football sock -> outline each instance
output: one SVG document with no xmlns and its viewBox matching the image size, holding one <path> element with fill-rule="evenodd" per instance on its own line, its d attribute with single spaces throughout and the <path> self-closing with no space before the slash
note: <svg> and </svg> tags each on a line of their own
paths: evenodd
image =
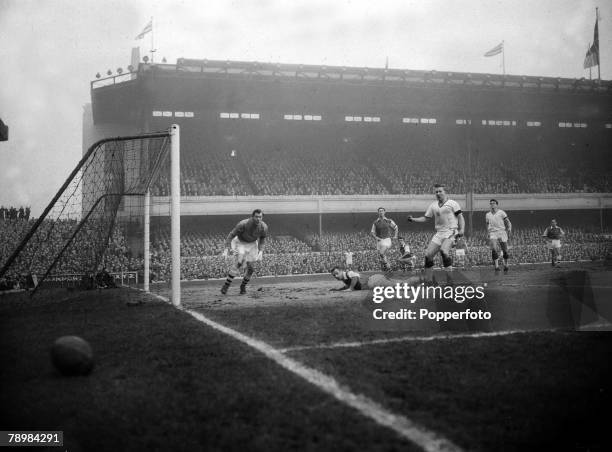
<svg viewBox="0 0 612 452">
<path fill-rule="evenodd" d="M 224 284 L 225 287 L 229 287 L 231 284 L 234 278 L 234 276 L 230 274 L 228 274 L 226 280 Z"/>
</svg>

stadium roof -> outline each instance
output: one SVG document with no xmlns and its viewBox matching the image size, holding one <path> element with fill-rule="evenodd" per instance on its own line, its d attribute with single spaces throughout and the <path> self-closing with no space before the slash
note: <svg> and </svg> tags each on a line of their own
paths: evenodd
<svg viewBox="0 0 612 452">
<path fill-rule="evenodd" d="M 191 77 L 206 77 L 240 79 L 265 79 L 351 83 L 399 85 L 438 87 L 487 88 L 527 90 L 542 90 L 591 93 L 612 93 L 612 81 L 595 79 L 527 76 L 522 75 L 470 73 L 430 70 L 432 71 L 384 68 L 350 67 L 315 65 L 212 60 L 179 58 L 175 64 L 140 63 L 137 74 L 133 72 L 112 76 L 90 82 L 92 89 L 132 80 L 140 74 L 144 75 L 150 71 L 162 74 Z"/>
</svg>

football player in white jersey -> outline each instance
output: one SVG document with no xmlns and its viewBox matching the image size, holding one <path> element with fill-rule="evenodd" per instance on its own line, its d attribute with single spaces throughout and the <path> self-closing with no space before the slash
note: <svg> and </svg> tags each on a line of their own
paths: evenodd
<svg viewBox="0 0 612 452">
<path fill-rule="evenodd" d="M 508 236 L 511 232 L 512 226 L 506 213 L 502 210 L 498 208 L 498 201 L 492 198 L 489 203 L 490 205 L 490 211 L 486 213 L 485 218 L 489 239 L 489 243 L 494 267 L 496 272 L 500 271 L 499 262 L 499 252 L 501 248 L 504 265 L 504 273 L 508 273 Z"/>
<path fill-rule="evenodd" d="M 436 232 L 426 250 L 425 255 L 425 272 L 424 276 L 427 281 L 433 281 L 433 275 L 434 257 L 440 251 L 444 268 L 448 269 L 452 267 L 452 259 L 450 251 L 456 239 L 464 235 L 465 221 L 459 204 L 455 201 L 448 198 L 444 185 L 436 184 L 434 190 L 437 200 L 430 205 L 423 216 L 419 217 L 408 216 L 408 221 L 424 223 L 434 218 Z"/>
</svg>

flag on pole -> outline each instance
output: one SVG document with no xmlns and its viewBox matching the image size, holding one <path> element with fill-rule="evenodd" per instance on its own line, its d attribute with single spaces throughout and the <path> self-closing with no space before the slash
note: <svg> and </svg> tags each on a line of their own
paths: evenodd
<svg viewBox="0 0 612 452">
<path fill-rule="evenodd" d="M 152 25 L 153 27 L 152 20 L 152 19 L 151 19 L 141 32 L 141 33 L 136 36 L 135 39 L 136 40 L 142 39 L 146 34 L 152 31 Z"/>
<path fill-rule="evenodd" d="M 494 56 L 503 52 L 503 40 L 502 42 L 484 54 L 485 57 L 489 57 Z"/>
<path fill-rule="evenodd" d="M 583 68 L 586 69 L 592 67 L 596 65 L 597 64 L 593 62 L 593 55 L 591 52 L 591 46 L 588 47 L 587 50 L 583 64 Z"/>
<path fill-rule="evenodd" d="M 586 54 L 583 66 L 585 69 L 591 67 L 599 65 L 599 49 L 598 26 L 598 20 L 596 19 L 594 30 L 594 38 L 593 43 L 588 50 Z"/>
</svg>

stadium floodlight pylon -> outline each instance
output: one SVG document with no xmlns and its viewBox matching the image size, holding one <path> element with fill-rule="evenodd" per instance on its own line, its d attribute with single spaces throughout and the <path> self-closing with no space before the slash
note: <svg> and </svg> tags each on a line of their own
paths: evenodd
<svg viewBox="0 0 612 452">
<path fill-rule="evenodd" d="M 180 128 L 173 124 L 167 131 L 100 140 L 91 146 L 24 237 L 0 269 L 0 277 L 22 278 L 31 274 L 36 283 L 34 292 L 45 283 L 93 276 L 102 270 L 110 272 L 126 269 L 134 262 L 122 230 L 117 226 L 136 219 L 140 226 L 145 224 L 145 238 L 148 234 L 148 192 L 152 186 L 169 186 L 171 207 L 171 295 L 173 304 L 180 305 Z M 141 257 L 148 267 L 148 242 Z M 170 170 L 168 175 L 167 159 L 170 153 Z"/>
</svg>

